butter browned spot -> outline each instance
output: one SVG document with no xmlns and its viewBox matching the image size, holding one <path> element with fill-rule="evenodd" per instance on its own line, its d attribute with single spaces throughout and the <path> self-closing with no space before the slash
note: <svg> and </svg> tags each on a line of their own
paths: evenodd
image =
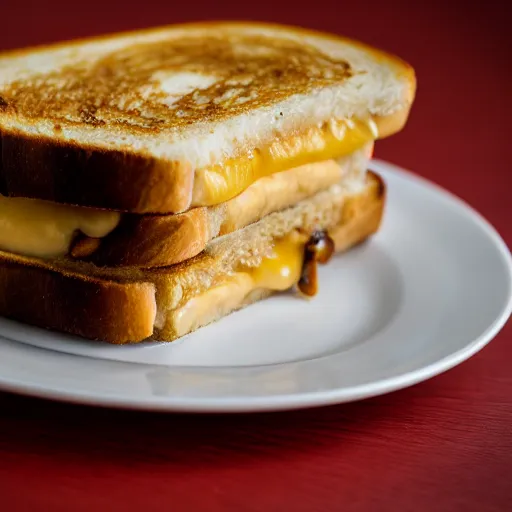
<svg viewBox="0 0 512 512">
<path fill-rule="evenodd" d="M 310 237 L 304 248 L 304 257 L 302 270 L 300 279 L 298 283 L 298 288 L 304 295 L 312 297 L 318 292 L 317 263 L 327 263 L 334 253 L 335 247 L 334 241 L 330 238 L 327 232 L 323 231 L 315 231 Z"/>
</svg>

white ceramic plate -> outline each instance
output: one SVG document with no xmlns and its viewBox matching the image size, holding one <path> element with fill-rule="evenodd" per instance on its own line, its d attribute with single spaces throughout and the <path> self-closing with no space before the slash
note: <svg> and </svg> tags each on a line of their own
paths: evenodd
<svg viewBox="0 0 512 512">
<path fill-rule="evenodd" d="M 93 343 L 0 318 L 0 384 L 1 389 L 56 399 L 108 406 L 174 411 L 251 411 L 287 409 L 345 402 L 381 394 L 420 382 L 453 367 L 476 353 L 498 333 L 512 311 L 512 262 L 510 252 L 492 227 L 469 207 L 445 191 L 389 164 L 376 161 L 371 165 L 388 183 L 388 205 L 382 229 L 372 240 L 320 268 L 320 293 L 311 303 L 287 294 L 272 297 L 169 345 L 159 343 L 122 347 Z"/>
</svg>

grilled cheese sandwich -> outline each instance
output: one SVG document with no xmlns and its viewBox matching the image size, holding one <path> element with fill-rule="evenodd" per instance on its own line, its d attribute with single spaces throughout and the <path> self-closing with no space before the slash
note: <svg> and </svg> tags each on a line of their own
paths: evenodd
<svg viewBox="0 0 512 512">
<path fill-rule="evenodd" d="M 413 68 L 395 57 L 344 38 L 295 28 L 255 23 L 223 23 L 174 26 L 0 54 L 0 147 L 0 314 L 34 324 L 112 343 L 132 343 L 150 338 L 171 341 L 270 294 L 294 289 L 313 297 L 317 289 L 316 264 L 326 264 L 334 251 L 344 251 L 378 231 L 384 210 L 385 186 L 380 178 L 366 171 L 375 141 L 403 129 L 416 91 Z"/>
</svg>

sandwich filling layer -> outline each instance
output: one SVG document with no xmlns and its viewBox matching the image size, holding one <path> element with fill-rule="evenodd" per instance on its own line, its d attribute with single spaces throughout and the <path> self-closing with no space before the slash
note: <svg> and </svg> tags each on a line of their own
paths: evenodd
<svg viewBox="0 0 512 512">
<path fill-rule="evenodd" d="M 0 195 L 0 249 L 6 251 L 24 255 L 47 258 L 67 255 L 71 242 L 78 231 L 90 237 L 101 238 L 110 233 L 119 223 L 121 216 L 119 212 L 58 204 L 46 201 L 21 198 L 7 198 Z"/>
<path fill-rule="evenodd" d="M 379 138 L 376 124 L 371 118 L 367 120 L 332 120 L 319 126 L 285 137 L 276 138 L 270 145 L 250 151 L 243 156 L 226 160 L 219 164 L 195 171 L 192 206 L 208 206 L 225 202 L 239 194 L 257 180 L 266 176 L 310 163 L 332 159 L 337 159 L 350 154 Z"/>
<path fill-rule="evenodd" d="M 172 237 L 176 250 L 175 259 L 179 253 L 177 248 L 181 243 L 190 253 L 190 246 L 197 245 L 196 254 L 203 248 L 193 237 L 201 227 L 190 221 L 190 233 L 177 221 L 181 216 L 138 216 L 141 227 L 130 232 L 131 236 L 113 238 L 108 236 L 120 225 L 124 214 L 120 212 L 60 204 L 41 200 L 21 198 L 11 198 L 0 196 L 0 249 L 8 252 L 43 258 L 60 258 L 70 254 L 75 259 L 83 259 L 98 251 L 104 251 L 109 247 L 119 255 L 102 262 L 100 254 L 99 263 L 136 265 L 140 262 L 144 267 L 144 259 L 152 248 L 142 244 L 154 239 L 163 244 L 162 236 Z M 207 214 L 199 217 L 208 219 L 205 226 L 205 241 L 235 231 L 261 219 L 270 213 L 286 208 L 331 186 L 340 183 L 357 188 L 363 186 L 366 166 L 374 144 L 368 144 L 364 147 L 337 161 L 330 160 L 304 165 L 259 179 L 237 196 L 223 204 L 209 208 Z M 134 261 L 122 261 L 122 253 L 129 254 L 132 247 L 145 247 L 144 255 L 133 256 Z M 170 223 L 169 231 L 153 236 L 151 226 L 166 220 Z M 147 266 L 159 266 L 177 263 L 180 259 L 173 261 L 168 249 L 160 258 L 161 264 Z M 151 218 L 155 219 L 151 225 Z"/>
</svg>

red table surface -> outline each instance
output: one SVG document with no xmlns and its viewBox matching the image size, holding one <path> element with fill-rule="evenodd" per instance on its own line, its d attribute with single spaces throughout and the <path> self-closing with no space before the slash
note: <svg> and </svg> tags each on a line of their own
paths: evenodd
<svg viewBox="0 0 512 512">
<path fill-rule="evenodd" d="M 460 367 L 412 388 L 358 403 L 297 412 L 235 416 L 188 416 L 115 411 L 76 406 L 0 394 L 0 509 L 5 510 L 88 510 L 335 511 L 465 511 L 512 510 L 512 327 L 510 323 L 486 349 Z M 257 19 L 303 25 L 353 36 L 397 53 L 416 67 L 419 85 L 417 99 L 405 132 L 379 143 L 375 155 L 411 169 L 451 190 L 482 212 L 499 230 L 509 245 L 512 240 L 511 177 L 507 158 L 511 116 L 510 84 L 511 20 L 506 2 L 406 2 L 394 1 L 283 3 L 263 0 L 236 5 L 225 2 L 183 2 L 91 0 L 79 3 L 56 0 L 41 2 L 0 0 L 0 48 L 4 49 L 115 30 L 199 19 Z"/>
</svg>

